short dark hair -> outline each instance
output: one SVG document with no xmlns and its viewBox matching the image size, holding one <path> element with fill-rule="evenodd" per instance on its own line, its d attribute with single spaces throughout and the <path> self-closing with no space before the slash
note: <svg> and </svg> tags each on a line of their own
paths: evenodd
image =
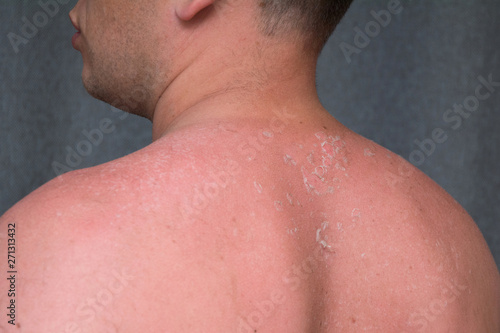
<svg viewBox="0 0 500 333">
<path fill-rule="evenodd" d="M 353 0 L 258 0 L 262 15 L 261 22 L 261 26 L 264 33 L 269 36 L 273 36 L 298 30 L 306 37 L 306 47 L 317 53 L 321 51 L 336 27 L 347 11 Z"/>
</svg>

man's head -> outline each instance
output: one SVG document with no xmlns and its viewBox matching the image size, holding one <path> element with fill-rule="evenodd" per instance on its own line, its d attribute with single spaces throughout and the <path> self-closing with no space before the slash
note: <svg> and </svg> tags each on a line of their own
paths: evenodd
<svg viewBox="0 0 500 333">
<path fill-rule="evenodd" d="M 119 108 L 143 116 L 148 116 L 144 110 L 152 107 L 149 103 L 156 88 L 158 78 L 165 66 L 160 59 L 160 54 L 164 52 L 159 49 L 159 31 L 156 27 L 158 20 L 153 21 L 156 12 L 160 7 L 155 4 L 159 1 L 149 1 L 145 6 L 145 1 L 131 0 L 80 0 L 70 14 L 72 22 L 81 34 L 75 42 L 75 47 L 81 52 L 84 65 L 82 75 L 84 85 L 88 92 L 94 97 Z M 143 97 L 129 98 L 134 95 L 138 95 L 138 90 Z"/>
<path fill-rule="evenodd" d="M 192 78 L 204 75 L 211 77 L 228 72 L 232 66 L 241 72 L 229 77 L 237 80 L 242 85 L 244 80 L 258 77 L 259 65 L 265 62 L 271 67 L 285 66 L 283 53 L 309 59 L 315 58 L 350 4 L 350 0 L 136 0 L 80 0 L 70 15 L 73 23 L 81 33 L 75 44 L 82 54 L 84 63 L 82 75 L 85 87 L 91 95 L 112 105 L 130 112 L 152 119 L 158 102 L 164 93 L 185 72 L 189 72 Z M 192 90 L 199 90 L 201 82 L 195 87 L 196 83 L 190 82 Z M 242 68 L 245 63 L 249 68 Z"/>
<path fill-rule="evenodd" d="M 295 32 L 305 38 L 305 49 L 318 54 L 324 46 L 337 25 L 345 14 L 353 0 L 257 0 L 261 9 L 260 28 L 267 36 L 278 36 L 282 38 L 288 34 Z"/>
</svg>

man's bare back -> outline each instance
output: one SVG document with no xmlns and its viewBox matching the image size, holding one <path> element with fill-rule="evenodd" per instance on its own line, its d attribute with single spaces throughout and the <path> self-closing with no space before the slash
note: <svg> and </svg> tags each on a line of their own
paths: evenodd
<svg viewBox="0 0 500 333">
<path fill-rule="evenodd" d="M 135 153 L 94 168 L 71 172 L 44 185 L 17 204 L 0 219 L 2 231 L 15 225 L 17 258 L 16 321 L 0 329 L 9 332 L 74 333 L 97 332 L 305 332 L 312 333 L 363 332 L 499 332 L 500 280 L 497 268 L 481 234 L 467 213 L 431 180 L 401 158 L 343 127 L 321 106 L 315 86 L 316 59 L 322 46 L 351 1 L 320 1 L 309 7 L 309 1 L 175 0 L 164 1 L 80 0 L 69 16 L 77 31 L 72 45 L 83 54 L 83 84 L 92 96 L 153 121 L 153 144 Z M 0 290 L 8 290 L 10 281 L 0 279 Z M 1 298 L 0 308 L 11 306 L 7 298 Z M 7 248 L 7 238 L 0 238 L 0 248 Z"/>
<path fill-rule="evenodd" d="M 269 121 L 220 122 L 179 131 L 164 137 L 142 151 L 98 167 L 71 173 L 44 186 L 23 203 L 33 214 L 18 221 L 16 209 L 5 217 L 3 223 L 15 221 L 19 229 L 18 236 L 21 243 L 19 269 L 24 275 L 18 299 L 38 299 L 23 309 L 29 315 L 19 322 L 24 332 L 444 332 L 496 332 L 498 328 L 498 273 L 484 241 L 470 217 L 438 186 L 402 159 L 379 146 L 349 131 L 333 120 L 299 116 L 288 110 L 277 110 Z M 46 308 L 56 315 L 48 317 Z"/>
</svg>

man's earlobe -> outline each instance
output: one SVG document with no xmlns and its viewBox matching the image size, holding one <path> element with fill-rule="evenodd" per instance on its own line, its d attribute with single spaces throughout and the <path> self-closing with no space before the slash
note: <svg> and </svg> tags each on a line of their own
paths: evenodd
<svg viewBox="0 0 500 333">
<path fill-rule="evenodd" d="M 200 12 L 214 3 L 217 0 L 183 0 L 185 1 L 180 1 L 176 8 L 176 14 L 181 20 L 186 21 L 190 21 L 194 17 Z"/>
</svg>

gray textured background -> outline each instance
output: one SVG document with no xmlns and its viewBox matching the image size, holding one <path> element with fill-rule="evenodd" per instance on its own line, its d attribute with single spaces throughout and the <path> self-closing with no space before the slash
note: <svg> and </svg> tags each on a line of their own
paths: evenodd
<svg viewBox="0 0 500 333">
<path fill-rule="evenodd" d="M 434 128 L 442 128 L 449 137 L 445 143 L 437 145 L 435 152 L 419 167 L 443 187 L 465 207 L 479 225 L 496 259 L 500 264 L 500 176 L 499 123 L 500 87 L 456 130 L 442 120 L 444 112 L 474 93 L 480 75 L 486 77 L 491 73 L 495 82 L 500 80 L 500 1 L 418 1 L 402 0 L 403 12 L 392 16 L 391 22 L 372 38 L 369 45 L 353 55 L 349 64 L 340 48 L 342 42 L 354 45 L 355 27 L 363 29 L 373 18 L 370 12 L 387 8 L 388 0 L 355 0 L 354 4 L 330 41 L 320 60 L 318 82 L 321 99 L 329 111 L 347 126 L 408 159 L 412 151 L 418 148 L 413 140 L 429 138 Z M 60 11 L 25 45 L 20 45 L 19 52 L 15 52 L 7 36 L 10 31 L 20 35 L 24 15 L 30 20 L 42 9 L 36 1 L 0 0 L 0 53 L 1 65 L 0 88 L 0 179 L 1 183 L 0 214 L 38 187 L 56 176 L 52 166 L 53 161 L 65 163 L 67 146 L 74 147 L 85 138 L 81 131 L 98 128 L 99 120 L 111 118 L 117 128 L 76 167 L 81 168 L 96 165 L 130 153 L 151 143 L 151 126 L 148 121 L 134 116 L 121 119 L 122 114 L 87 95 L 81 83 L 81 56 L 71 48 L 70 40 L 74 30 L 66 16 L 77 0 L 60 5 Z"/>
</svg>

